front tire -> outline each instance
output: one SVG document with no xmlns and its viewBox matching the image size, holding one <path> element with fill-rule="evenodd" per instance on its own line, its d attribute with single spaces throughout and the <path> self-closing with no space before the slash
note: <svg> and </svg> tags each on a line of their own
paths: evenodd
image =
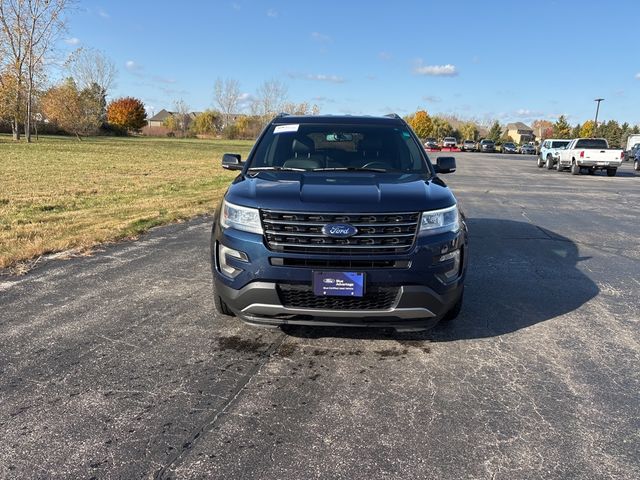
<svg viewBox="0 0 640 480">
<path fill-rule="evenodd" d="M 548 154 L 546 158 L 546 162 L 545 164 L 547 169 L 550 170 L 553 168 L 553 160 L 550 154 Z"/>
<path fill-rule="evenodd" d="M 545 164 L 542 158 L 538 157 L 537 162 L 537 164 L 538 168 L 542 168 Z"/>
<path fill-rule="evenodd" d="M 458 316 L 461 311 L 462 305 L 463 304 L 464 286 L 458 299 L 451 309 L 443 316 L 442 321 L 447 322 L 454 320 Z"/>
<path fill-rule="evenodd" d="M 640 171 L 640 160 L 635 159 L 637 160 L 634 161 L 634 170 L 636 171 Z"/>
</svg>

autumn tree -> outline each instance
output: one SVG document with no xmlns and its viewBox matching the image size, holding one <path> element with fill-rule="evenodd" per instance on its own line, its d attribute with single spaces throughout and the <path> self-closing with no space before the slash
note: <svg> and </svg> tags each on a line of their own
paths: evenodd
<svg viewBox="0 0 640 480">
<path fill-rule="evenodd" d="M 566 139 L 571 138 L 572 135 L 571 128 L 564 115 L 561 115 L 556 121 L 553 125 L 553 137 L 560 139 Z"/>
<path fill-rule="evenodd" d="M 575 125 L 571 131 L 571 136 L 568 138 L 578 138 L 581 136 L 580 134 L 582 127 L 580 123 L 579 123 Z"/>
<path fill-rule="evenodd" d="M 499 143 L 500 139 L 502 135 L 502 128 L 498 120 L 495 120 L 490 129 L 487 135 L 487 138 L 495 142 L 495 143 Z"/>
<path fill-rule="evenodd" d="M 593 137 L 594 133 L 594 121 L 590 120 L 588 120 L 581 125 L 579 138 L 580 137 L 587 138 Z"/>
<path fill-rule="evenodd" d="M 12 77 L 10 94 L 12 95 L 11 110 L 11 123 L 14 141 L 20 139 L 19 126 L 24 123 L 27 142 L 31 140 L 31 123 L 33 100 L 38 75 L 42 74 L 46 58 L 52 51 L 58 36 L 65 28 L 64 15 L 74 0 L 0 0 L 0 49 L 3 53 L 0 63 L 0 70 Z"/>
<path fill-rule="evenodd" d="M 174 102 L 174 113 L 173 117 L 177 120 L 177 124 L 182 136 L 185 137 L 191 123 L 192 119 L 189 107 L 183 99 L 179 99 Z"/>
<path fill-rule="evenodd" d="M 549 138 L 553 135 L 553 123 L 547 120 L 541 119 L 537 119 L 532 124 L 532 128 L 534 132 L 539 138 L 541 140 Z"/>
<path fill-rule="evenodd" d="M 407 122 L 414 131 L 419 138 L 423 139 L 432 135 L 433 129 L 433 121 L 425 110 L 417 111 L 406 119 Z"/>
<path fill-rule="evenodd" d="M 47 118 L 55 123 L 62 129 L 74 135 L 80 140 L 82 135 L 87 135 L 95 133 L 101 125 L 101 106 L 100 101 L 90 89 L 78 90 L 77 86 L 73 79 L 69 78 L 60 84 L 50 88 L 42 97 L 42 109 Z"/>
<path fill-rule="evenodd" d="M 446 120 L 440 117 L 432 117 L 432 136 L 433 136 L 439 139 L 452 135 L 453 129 L 450 123 Z"/>
<path fill-rule="evenodd" d="M 127 131 L 138 131 L 145 126 L 147 115 L 143 103 L 139 99 L 132 97 L 125 97 L 112 100 L 107 107 L 107 122 Z"/>
<path fill-rule="evenodd" d="M 191 127 L 192 133 L 203 135 L 210 135 L 214 134 L 219 130 L 221 117 L 220 113 L 212 110 L 207 110 L 197 114 L 193 120 Z"/>
<path fill-rule="evenodd" d="M 468 139 L 472 140 L 476 140 L 479 134 L 478 128 L 475 123 L 471 122 L 466 122 L 459 127 L 460 133 L 462 137 L 460 140 Z"/>
</svg>

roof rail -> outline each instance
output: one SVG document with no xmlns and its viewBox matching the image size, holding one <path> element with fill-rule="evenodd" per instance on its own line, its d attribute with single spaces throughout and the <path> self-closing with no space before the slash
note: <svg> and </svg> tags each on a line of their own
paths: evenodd
<svg viewBox="0 0 640 480">
<path fill-rule="evenodd" d="M 281 112 L 276 115 L 276 118 L 280 118 L 282 117 L 289 116 L 290 114 L 285 112 Z"/>
<path fill-rule="evenodd" d="M 384 115 L 386 117 L 396 119 L 401 119 L 401 118 L 398 114 L 394 113 L 391 113 Z"/>
</svg>

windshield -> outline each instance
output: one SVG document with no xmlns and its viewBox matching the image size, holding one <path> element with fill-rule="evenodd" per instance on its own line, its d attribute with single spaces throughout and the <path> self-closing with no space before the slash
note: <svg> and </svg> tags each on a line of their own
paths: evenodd
<svg viewBox="0 0 640 480">
<path fill-rule="evenodd" d="M 512 148 L 515 148 L 515 144 L 511 143 L 505 143 L 504 146 Z"/>
<path fill-rule="evenodd" d="M 249 170 L 328 171 L 354 171 L 430 173 L 422 146 L 416 142 L 410 131 L 406 127 L 385 125 L 297 124 L 271 125 L 261 140 L 250 162 Z"/>
</svg>

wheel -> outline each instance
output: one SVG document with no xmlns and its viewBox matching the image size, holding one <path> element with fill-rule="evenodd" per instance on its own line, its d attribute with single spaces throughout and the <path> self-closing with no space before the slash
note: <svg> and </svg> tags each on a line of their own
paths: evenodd
<svg viewBox="0 0 640 480">
<path fill-rule="evenodd" d="M 537 164 L 538 168 L 542 168 L 545 163 L 544 162 L 542 158 L 538 157 L 537 162 Z"/>
<path fill-rule="evenodd" d="M 231 317 L 235 317 L 235 314 L 231 311 L 227 305 L 221 298 L 218 294 L 214 292 L 214 305 L 217 312 L 222 315 Z"/>
<path fill-rule="evenodd" d="M 570 170 L 572 175 L 578 175 L 581 173 L 581 169 L 574 161 L 571 165 L 571 169 Z"/>
<path fill-rule="evenodd" d="M 560 172 L 563 170 L 561 164 L 559 160 L 558 161 L 556 164 L 556 169 L 559 173 Z"/>
<path fill-rule="evenodd" d="M 464 286 L 459 298 L 450 310 L 443 316 L 442 321 L 447 322 L 452 320 L 456 318 L 459 314 L 461 310 L 463 302 Z"/>
<path fill-rule="evenodd" d="M 617 168 L 609 168 L 605 170 L 607 171 L 606 172 L 607 176 L 611 177 L 615 176 L 617 172 Z"/>
<path fill-rule="evenodd" d="M 640 171 L 640 160 L 636 159 L 634 162 L 634 170 L 636 171 Z"/>
<path fill-rule="evenodd" d="M 548 154 L 546 158 L 546 162 L 545 165 L 548 170 L 551 170 L 553 167 L 554 166 L 553 161 L 551 154 Z"/>
</svg>

